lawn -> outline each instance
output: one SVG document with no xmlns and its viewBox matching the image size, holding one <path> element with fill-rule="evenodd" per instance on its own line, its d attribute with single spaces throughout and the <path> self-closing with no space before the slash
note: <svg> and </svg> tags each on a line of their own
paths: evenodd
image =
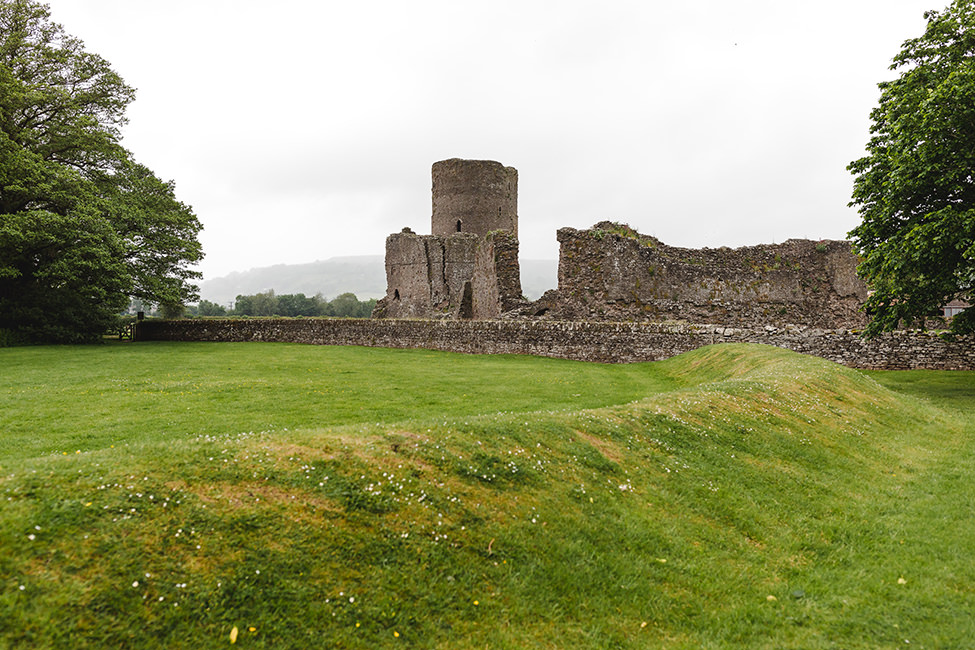
<svg viewBox="0 0 975 650">
<path fill-rule="evenodd" d="M 975 567 L 969 557 L 975 487 L 975 373 L 863 373 L 779 349 L 742 345 L 713 346 L 658 363 L 613 366 L 514 356 L 482 357 L 425 351 L 262 344 L 118 344 L 92 347 L 0 349 L 0 647 L 141 647 L 364 648 L 965 648 L 975 636 Z"/>
<path fill-rule="evenodd" d="M 0 432 L 0 463 L 55 452 L 88 451 L 137 442 L 167 442 L 192 436 L 421 420 L 510 412 L 598 407 L 635 400 L 673 385 L 672 379 L 646 365 L 596 365 L 562 360 L 513 356 L 445 355 L 434 351 L 249 343 L 115 343 L 102 346 L 0 349 Z"/>
</svg>

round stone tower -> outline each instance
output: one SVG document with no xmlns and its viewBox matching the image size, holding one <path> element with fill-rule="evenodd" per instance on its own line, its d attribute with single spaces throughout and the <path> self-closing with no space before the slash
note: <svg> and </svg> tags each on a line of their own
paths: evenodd
<svg viewBox="0 0 975 650">
<path fill-rule="evenodd" d="M 517 239 L 517 170 L 494 161 L 455 159 L 436 162 L 432 167 L 432 194 L 433 198 L 432 235 L 444 236 L 459 232 L 468 232 L 483 236 L 493 230 L 505 230 L 513 233 Z"/>
</svg>

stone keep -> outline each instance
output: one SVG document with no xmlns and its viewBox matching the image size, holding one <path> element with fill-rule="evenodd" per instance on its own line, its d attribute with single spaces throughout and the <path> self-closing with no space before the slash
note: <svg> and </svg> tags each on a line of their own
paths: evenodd
<svg viewBox="0 0 975 650">
<path fill-rule="evenodd" d="M 372 317 L 387 318 L 432 318 L 491 319 L 517 306 L 522 301 L 517 236 L 517 170 L 494 161 L 450 159 L 434 163 L 432 170 L 433 213 L 431 219 L 432 235 L 418 235 L 407 229 L 388 237 L 386 243 L 387 294 L 377 305 Z"/>
<path fill-rule="evenodd" d="M 432 235 L 444 237 L 459 232 L 473 233 L 483 237 L 492 231 L 503 230 L 512 233 L 517 239 L 517 189 L 518 175 L 517 170 L 494 161 L 450 159 L 432 164 Z"/>
</svg>

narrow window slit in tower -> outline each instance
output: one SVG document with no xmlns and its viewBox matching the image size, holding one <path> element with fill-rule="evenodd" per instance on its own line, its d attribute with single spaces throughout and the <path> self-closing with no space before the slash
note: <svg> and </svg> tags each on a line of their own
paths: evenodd
<svg viewBox="0 0 975 650">
<path fill-rule="evenodd" d="M 461 232 L 462 230 L 462 224 L 461 220 L 458 220 L 456 223 L 456 230 L 457 232 Z"/>
</svg>

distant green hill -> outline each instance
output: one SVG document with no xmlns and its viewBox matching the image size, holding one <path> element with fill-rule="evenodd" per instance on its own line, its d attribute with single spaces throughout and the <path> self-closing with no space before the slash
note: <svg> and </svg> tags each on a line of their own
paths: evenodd
<svg viewBox="0 0 975 650">
<path fill-rule="evenodd" d="M 329 300 L 345 292 L 352 292 L 361 300 L 384 297 L 386 290 L 385 268 L 383 255 L 337 257 L 305 264 L 281 264 L 247 270 L 207 280 L 201 283 L 201 298 L 225 306 L 233 302 L 237 295 L 250 295 L 271 290 L 279 294 L 303 293 L 310 296 L 320 293 Z M 529 299 L 537 299 L 545 290 L 557 288 L 557 260 L 522 260 L 521 266 L 523 292 Z"/>
</svg>

